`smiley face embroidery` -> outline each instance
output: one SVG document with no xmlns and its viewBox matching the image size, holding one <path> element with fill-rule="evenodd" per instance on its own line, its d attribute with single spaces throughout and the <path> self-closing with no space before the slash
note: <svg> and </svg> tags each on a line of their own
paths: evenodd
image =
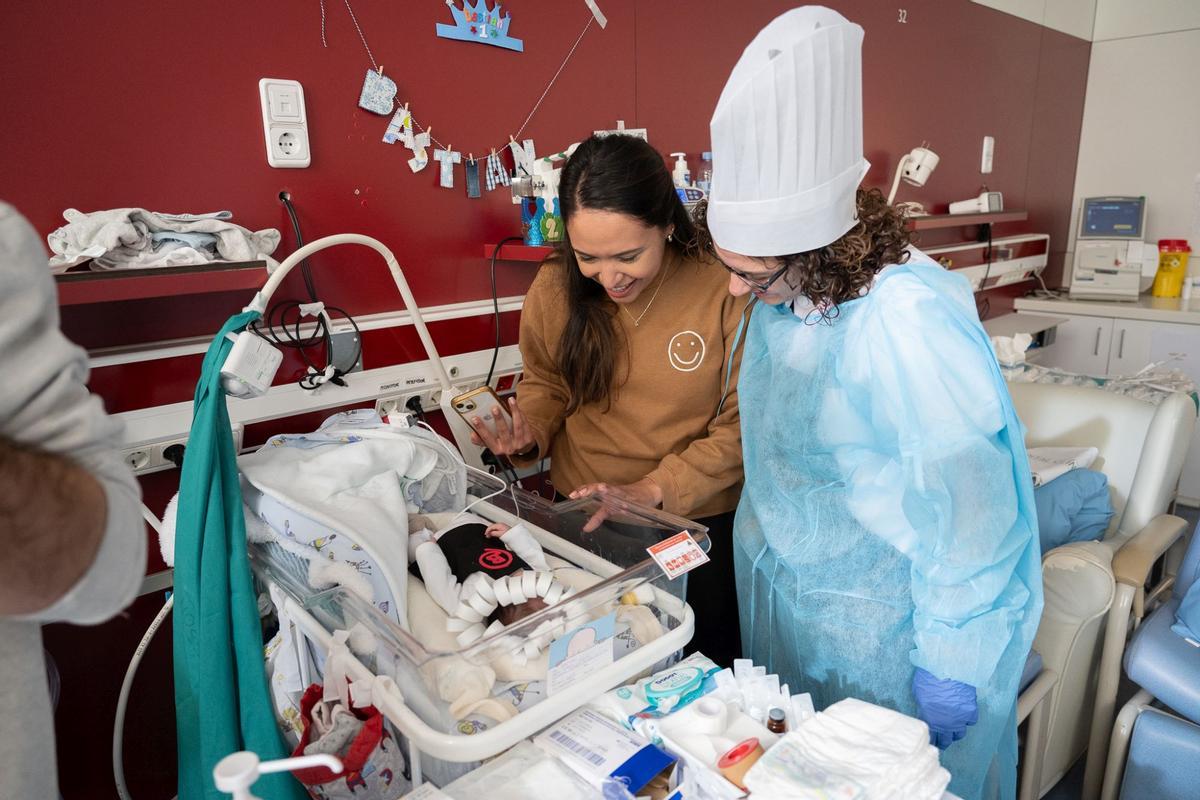
<svg viewBox="0 0 1200 800">
<path fill-rule="evenodd" d="M 680 372 L 691 372 L 698 368 L 702 362 L 706 351 L 704 340 L 698 333 L 689 330 L 680 332 L 673 336 L 668 345 L 668 356 L 671 366 Z"/>
</svg>

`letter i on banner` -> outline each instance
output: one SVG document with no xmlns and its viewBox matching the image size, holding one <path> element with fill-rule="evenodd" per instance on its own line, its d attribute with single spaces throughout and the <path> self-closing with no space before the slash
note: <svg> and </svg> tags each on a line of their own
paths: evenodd
<svg viewBox="0 0 1200 800">
<path fill-rule="evenodd" d="M 473 154 L 470 154 L 465 164 L 465 172 L 468 198 L 477 199 L 481 197 L 479 170 L 478 161 L 473 158 Z"/>
</svg>

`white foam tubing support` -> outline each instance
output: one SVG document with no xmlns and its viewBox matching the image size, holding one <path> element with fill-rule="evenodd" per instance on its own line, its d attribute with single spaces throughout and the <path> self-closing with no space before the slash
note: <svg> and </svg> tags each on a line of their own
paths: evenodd
<svg viewBox="0 0 1200 800">
<path fill-rule="evenodd" d="M 577 682 L 503 723 L 470 736 L 445 733 L 430 727 L 398 698 L 391 694 L 373 698 L 374 704 L 422 753 L 447 761 L 462 763 L 484 760 L 498 754 L 542 730 L 607 690 L 642 672 L 683 647 L 690 641 L 694 627 L 694 613 L 685 605 L 681 624 L 655 641 L 634 651 L 592 674 L 589 680 Z M 285 596 L 283 611 L 315 642 L 327 650 L 335 644 L 332 635 L 290 596 Z M 354 680 L 372 680 L 376 676 L 352 655 L 346 661 L 347 673 Z"/>
<path fill-rule="evenodd" d="M 271 298 L 284 278 L 296 265 L 316 252 L 341 244 L 357 244 L 371 248 L 383 257 L 402 298 L 433 367 L 439 383 L 444 391 L 451 390 L 451 382 L 426 326 L 417 303 L 394 255 L 387 247 L 374 238 L 358 234 L 337 234 L 322 238 L 303 246 L 285 259 L 272 273 L 263 287 L 245 309 L 265 314 Z"/>
<path fill-rule="evenodd" d="M 623 571 L 620 567 L 602 558 L 594 553 L 553 535 L 539 526 L 527 524 L 527 528 L 543 547 L 603 578 L 609 578 Z M 681 620 L 692 613 L 687 604 L 668 592 L 662 591 L 651 582 L 651 588 L 655 595 L 655 602 L 675 617 Z M 486 501 L 479 504 L 479 514 L 493 521 L 506 523 L 513 526 L 525 522 L 518 517 Z"/>
</svg>

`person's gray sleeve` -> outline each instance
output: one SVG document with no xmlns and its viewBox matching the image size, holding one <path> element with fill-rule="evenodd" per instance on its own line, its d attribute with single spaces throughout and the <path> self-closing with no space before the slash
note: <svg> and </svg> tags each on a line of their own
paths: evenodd
<svg viewBox="0 0 1200 800">
<path fill-rule="evenodd" d="M 100 399 L 87 391 L 87 355 L 61 335 L 55 287 L 47 265 L 47 257 L 34 229 L 10 206 L 0 202 L 0 375 L 4 375 L 5 389 L 0 395 L 0 435 L 69 459 L 91 473 L 104 488 L 107 510 L 105 534 L 92 564 L 80 580 L 51 606 L 21 619 L 43 622 L 101 623 L 121 610 L 134 599 L 146 567 L 146 536 L 140 513 L 140 489 L 119 451 L 121 424 L 106 414 Z"/>
</svg>

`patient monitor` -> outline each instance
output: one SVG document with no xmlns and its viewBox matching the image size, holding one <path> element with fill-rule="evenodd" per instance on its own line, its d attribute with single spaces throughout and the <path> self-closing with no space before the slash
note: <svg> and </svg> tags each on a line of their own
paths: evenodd
<svg viewBox="0 0 1200 800">
<path fill-rule="evenodd" d="M 1136 300 L 1145 280 L 1147 288 L 1154 275 L 1157 265 L 1157 251 L 1143 246 L 1146 197 L 1105 196 L 1082 199 L 1069 295 L 1073 299 Z"/>
</svg>

